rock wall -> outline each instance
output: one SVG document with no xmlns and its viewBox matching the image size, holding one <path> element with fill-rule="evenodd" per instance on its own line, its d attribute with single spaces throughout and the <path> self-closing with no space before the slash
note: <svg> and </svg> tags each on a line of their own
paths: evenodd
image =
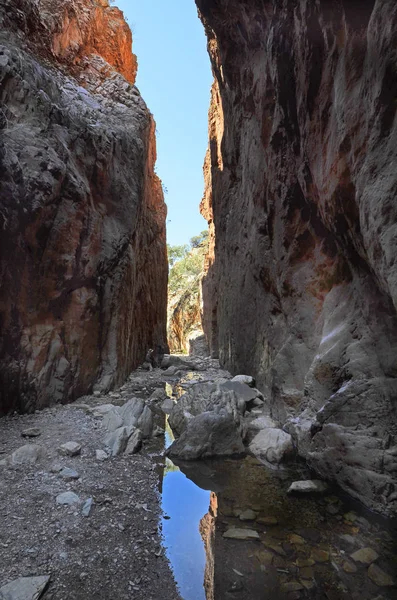
<svg viewBox="0 0 397 600">
<path fill-rule="evenodd" d="M 109 7 L 107 0 L 67 0 L 61 3 L 54 0 L 0 0 L 0 414 L 13 410 L 31 411 L 54 402 L 67 402 L 91 391 L 94 386 L 107 389 L 121 382 L 144 357 L 149 346 L 166 342 L 166 302 L 167 268 L 165 233 L 166 210 L 160 182 L 155 174 L 155 124 L 134 83 L 136 71 L 136 59 L 131 50 L 131 33 L 118 9 Z"/>
<path fill-rule="evenodd" d="M 210 114 L 210 147 L 205 166 L 206 191 L 201 211 L 210 223 L 212 239 L 204 288 L 205 330 L 213 352 L 230 371 L 252 373 L 270 398 L 273 416 L 282 421 L 293 435 L 299 451 L 322 476 L 335 480 L 345 489 L 382 513 L 393 514 L 397 511 L 397 254 L 396 250 L 397 230 L 397 125 L 395 117 L 397 106 L 396 50 L 397 6 L 393 0 L 296 0 L 253 0 L 249 4 L 231 0 L 196 0 L 208 37 L 208 46 L 215 77 Z"/>
</svg>

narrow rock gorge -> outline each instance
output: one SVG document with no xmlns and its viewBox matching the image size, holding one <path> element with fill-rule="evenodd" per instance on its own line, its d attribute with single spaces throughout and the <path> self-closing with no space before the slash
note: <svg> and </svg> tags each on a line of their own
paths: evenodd
<svg viewBox="0 0 397 600">
<path fill-rule="evenodd" d="M 204 291 L 204 327 L 212 352 L 231 373 L 244 372 L 255 376 L 270 405 L 271 413 L 291 433 L 301 456 L 326 479 L 334 479 L 352 495 L 384 514 L 396 514 L 397 506 L 397 348 L 396 191 L 397 81 L 396 76 L 397 8 L 393 0 L 317 0 L 253 0 L 247 4 L 232 0 L 195 0 L 208 37 L 208 47 L 215 79 L 209 118 L 210 145 L 205 164 L 206 189 L 201 211 L 210 224 L 210 247 Z"/>
<path fill-rule="evenodd" d="M 133 368 L 142 362 L 149 347 L 166 342 L 166 305 L 167 265 L 165 235 L 166 210 L 160 181 L 153 171 L 156 157 L 154 120 L 134 84 L 138 64 L 131 48 L 132 36 L 120 10 L 109 6 L 108 0 L 1 0 L 0 8 L 0 414 L 15 410 L 29 412 L 56 402 L 69 402 L 95 389 L 104 391 L 122 383 Z"/>
</svg>

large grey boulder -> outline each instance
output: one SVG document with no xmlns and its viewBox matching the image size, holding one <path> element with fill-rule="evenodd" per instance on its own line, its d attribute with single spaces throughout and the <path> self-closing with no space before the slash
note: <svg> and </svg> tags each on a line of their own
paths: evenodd
<svg viewBox="0 0 397 600">
<path fill-rule="evenodd" d="M 195 460 L 217 456 L 223 456 L 240 455 L 245 454 L 245 448 L 242 439 L 242 429 L 238 421 L 237 424 L 232 414 L 225 412 L 221 414 L 213 412 L 205 412 L 189 420 L 186 428 L 180 436 L 171 446 L 167 451 L 167 455 L 173 458 L 178 458 L 182 460 Z"/>
<path fill-rule="evenodd" d="M 46 575 L 45 576 L 27 577 L 21 577 L 5 585 L 0 588 L 0 600 L 37 600 L 41 597 L 49 583 L 50 577 Z"/>
<path fill-rule="evenodd" d="M 228 381 L 220 383 L 199 383 L 192 385 L 188 391 L 181 397 L 170 413 L 169 422 L 175 434 L 180 435 L 185 429 L 190 419 L 204 412 L 213 411 L 217 413 L 221 411 L 225 411 L 233 415 L 234 419 L 238 415 L 242 416 L 245 411 L 247 402 L 256 397 L 254 391 L 245 384 L 238 382 L 232 382 Z"/>
<path fill-rule="evenodd" d="M 293 452 L 293 445 L 291 436 L 280 429 L 268 428 L 260 431 L 253 439 L 249 446 L 249 450 L 256 456 L 261 459 L 264 459 L 272 464 L 278 464 L 286 457 Z"/>
</svg>

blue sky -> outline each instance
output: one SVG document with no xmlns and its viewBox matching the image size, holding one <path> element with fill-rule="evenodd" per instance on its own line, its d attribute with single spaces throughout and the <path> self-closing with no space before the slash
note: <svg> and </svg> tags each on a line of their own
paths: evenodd
<svg viewBox="0 0 397 600">
<path fill-rule="evenodd" d="M 198 213 L 204 187 L 202 169 L 208 138 L 208 126 L 207 119 L 212 78 L 203 27 L 198 17 L 194 0 L 173 0 L 169 3 L 162 0 L 116 0 L 115 4 L 123 11 L 133 32 L 133 49 L 138 58 L 138 72 L 137 85 L 157 123 L 157 147 L 158 151 L 157 172 L 168 190 L 165 197 L 168 207 L 167 229 L 168 243 L 172 245 L 188 243 L 189 239 L 207 227 L 206 221 Z"/>
</svg>

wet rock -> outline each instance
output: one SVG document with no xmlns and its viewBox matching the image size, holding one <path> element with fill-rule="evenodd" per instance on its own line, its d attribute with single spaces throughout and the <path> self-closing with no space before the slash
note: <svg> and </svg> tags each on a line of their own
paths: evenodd
<svg viewBox="0 0 397 600">
<path fill-rule="evenodd" d="M 292 534 L 289 536 L 289 540 L 291 544 L 300 545 L 305 545 L 306 543 L 303 537 L 300 536 L 296 534 Z"/>
<path fill-rule="evenodd" d="M 356 562 L 360 562 L 362 564 L 367 565 L 367 566 L 376 561 L 379 557 L 378 553 L 368 546 L 364 548 L 360 549 L 350 555 L 352 559 Z"/>
<path fill-rule="evenodd" d="M 298 557 L 295 562 L 296 565 L 300 568 L 310 567 L 314 565 L 316 561 L 311 558 L 305 557 Z"/>
<path fill-rule="evenodd" d="M 305 587 L 300 583 L 296 581 L 290 581 L 292 582 L 287 582 L 282 584 L 281 587 L 282 591 L 287 592 L 285 593 L 292 592 L 296 592 L 301 590 Z"/>
<path fill-rule="evenodd" d="M 329 561 L 329 552 L 321 549 L 319 548 L 313 548 L 311 552 L 311 557 L 315 562 L 319 563 L 323 563 Z"/>
<path fill-rule="evenodd" d="M 80 476 L 77 471 L 74 470 L 66 467 L 61 470 L 59 474 L 61 478 L 67 481 L 77 480 Z"/>
<path fill-rule="evenodd" d="M 239 514 L 239 519 L 242 521 L 251 521 L 255 520 L 257 515 L 253 510 L 249 509 L 245 510 Z"/>
<path fill-rule="evenodd" d="M 266 516 L 260 515 L 257 519 L 257 521 L 258 523 L 270 526 L 274 525 L 274 526 L 278 524 L 278 520 L 276 517 L 272 516 Z"/>
<path fill-rule="evenodd" d="M 48 585 L 51 577 L 47 576 L 25 577 L 19 578 L 5 585 L 0 588 L 0 600 L 37 600 L 41 597 Z"/>
<path fill-rule="evenodd" d="M 352 573 L 356 573 L 357 571 L 357 567 L 353 562 L 349 561 L 344 561 L 342 567 L 345 572 L 350 574 Z"/>
<path fill-rule="evenodd" d="M 247 385 L 251 387 L 255 387 L 255 380 L 252 376 L 244 375 L 235 375 L 231 380 L 232 382 L 236 382 L 236 381 Z"/>
<path fill-rule="evenodd" d="M 321 536 L 320 532 L 316 529 L 308 527 L 304 527 L 297 530 L 297 533 L 304 538 L 314 543 L 319 543 L 321 540 Z"/>
<path fill-rule="evenodd" d="M 382 587 L 392 587 L 396 585 L 396 581 L 387 573 L 383 571 L 380 567 L 375 564 L 371 564 L 368 569 L 368 576 L 377 586 Z"/>
<path fill-rule="evenodd" d="M 290 435 L 279 429 L 268 428 L 260 431 L 254 438 L 250 444 L 249 447 L 250 452 L 259 458 L 265 459 L 272 464 L 278 464 L 293 452 L 293 448 L 292 439 Z"/>
<path fill-rule="evenodd" d="M 328 504 L 326 508 L 327 513 L 333 516 L 337 515 L 339 512 L 339 506 L 338 506 L 334 504 Z"/>
<path fill-rule="evenodd" d="M 131 455 L 135 454 L 140 451 L 142 447 L 142 443 L 143 437 L 141 430 L 137 428 L 135 428 L 129 437 L 125 451 L 125 455 Z"/>
<path fill-rule="evenodd" d="M 86 517 L 87 518 L 89 517 L 94 503 L 93 498 L 88 498 L 84 503 L 83 507 L 82 508 L 82 516 Z"/>
<path fill-rule="evenodd" d="M 220 414 L 213 412 L 205 412 L 189 420 L 186 428 L 181 435 L 170 447 L 166 453 L 168 456 L 178 458 L 182 460 L 195 460 L 209 457 L 220 456 L 242 455 L 246 453 L 242 438 L 240 425 L 235 420 L 231 414 Z"/>
<path fill-rule="evenodd" d="M 261 564 L 266 566 L 270 566 L 272 564 L 274 556 L 271 552 L 264 550 L 262 550 L 255 555 L 258 559 Z"/>
<path fill-rule="evenodd" d="M 257 531 L 251 529 L 241 528 L 229 528 L 222 536 L 227 539 L 244 540 L 260 540 L 259 535 Z"/>
<path fill-rule="evenodd" d="M 352 549 L 353 547 L 357 545 L 357 539 L 351 535 L 349 534 L 340 534 L 339 537 L 341 548 L 348 551 Z"/>
<path fill-rule="evenodd" d="M 308 567 L 304 567 L 300 568 L 299 572 L 299 576 L 303 579 L 313 579 L 314 577 L 314 569 L 310 566 L 306 566 Z"/>
<path fill-rule="evenodd" d="M 69 491 L 59 494 L 56 498 L 56 503 L 60 505 L 72 505 L 77 503 L 80 502 L 80 498 L 73 492 Z"/>
<path fill-rule="evenodd" d="M 61 445 L 58 449 L 59 453 L 65 456 L 73 457 L 81 454 L 81 446 L 80 444 L 76 442 L 71 441 Z"/>
<path fill-rule="evenodd" d="M 32 465 L 37 462 L 45 456 L 45 451 L 44 447 L 38 445 L 32 444 L 28 444 L 21 447 L 16 450 L 6 459 L 7 463 L 13 466 Z"/>
<path fill-rule="evenodd" d="M 302 494 L 311 493 L 322 493 L 326 491 L 328 486 L 325 482 L 318 480 L 302 480 L 300 481 L 296 481 L 291 484 L 288 490 L 288 493 L 298 493 Z"/>
<path fill-rule="evenodd" d="M 33 428 L 29 428 L 22 431 L 21 434 L 22 437 L 31 438 L 39 437 L 41 435 L 41 431 L 40 429 L 36 427 L 31 427 Z"/>
</svg>

